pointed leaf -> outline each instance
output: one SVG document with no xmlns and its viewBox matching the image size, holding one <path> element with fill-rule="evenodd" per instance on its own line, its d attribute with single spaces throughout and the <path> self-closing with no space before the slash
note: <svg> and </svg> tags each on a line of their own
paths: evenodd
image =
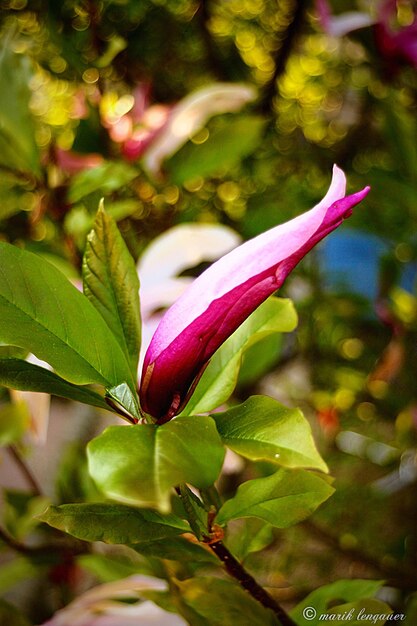
<svg viewBox="0 0 417 626">
<path fill-rule="evenodd" d="M 143 509 L 137 509 L 123 505 L 103 503 L 81 503 L 79 504 L 67 504 L 59 506 L 50 506 L 38 519 L 77 538 L 87 541 L 100 541 L 112 544 L 129 544 L 146 543 L 189 532 L 189 525 L 173 514 L 163 515 L 155 511 Z"/>
<path fill-rule="evenodd" d="M 219 349 L 212 358 L 184 411 L 188 414 L 207 412 L 219 406 L 229 398 L 235 388 L 244 351 L 261 339 L 273 334 L 293 331 L 297 323 L 297 315 L 291 300 L 271 297 L 260 306 L 233 334 Z"/>
<path fill-rule="evenodd" d="M 322 471 L 327 471 L 327 467 L 316 449 L 312 435 L 310 425 L 299 409 L 289 409 L 273 399 L 265 396 L 253 396 L 242 404 L 222 413 L 212 415 L 223 442 L 234 451 L 251 460 L 267 460 L 292 468 L 301 467 L 318 469 Z"/>
<path fill-rule="evenodd" d="M 73 383 L 80 384 L 97 383 L 107 386 L 113 386 L 125 381 L 134 389 L 135 385 L 126 359 L 115 338 L 102 318 L 85 296 L 78 291 L 58 270 L 45 260 L 30 252 L 2 243 L 0 247 L 0 317 L 2 321 L 0 328 L 0 341 L 23 348 L 50 364 L 58 375 Z"/>
<path fill-rule="evenodd" d="M 84 293 L 101 315 L 115 336 L 130 365 L 133 378 L 136 378 L 140 346 L 140 319 L 139 296 L 139 282 L 134 262 L 113 218 L 108 215 L 101 206 L 98 211 L 93 228 L 88 237 L 83 262 L 83 283 Z"/>
<path fill-rule="evenodd" d="M 224 503 L 216 519 L 219 524 L 223 524 L 233 519 L 248 517 L 257 517 L 278 528 L 285 528 L 295 524 L 308 517 L 317 507 L 331 496 L 334 490 L 325 480 L 305 470 L 291 470 L 281 469 L 266 478 L 261 478 L 248 481 L 240 485 L 235 496 Z"/>
<path fill-rule="evenodd" d="M 154 425 L 144 424 L 136 426 L 113 426 L 108 428 L 98 437 L 90 442 L 87 448 L 90 474 L 105 495 L 120 501 L 138 505 L 155 507 L 164 512 L 168 511 L 170 506 L 170 489 L 184 482 L 190 483 L 199 488 L 207 488 L 216 480 L 221 469 L 224 456 L 224 449 L 212 419 L 206 415 L 198 417 L 179 417 L 160 427 Z"/>
<path fill-rule="evenodd" d="M 15 389 L 23 391 L 42 392 L 80 402 L 111 411 L 111 409 L 102 396 L 87 387 L 75 385 L 61 378 L 54 373 L 44 368 L 20 359 L 8 358 L 0 359 L 0 384 L 11 389 Z"/>
<path fill-rule="evenodd" d="M 145 556 L 172 560 L 192 562 L 202 562 L 214 564 L 218 564 L 218 560 L 211 551 L 207 548 L 205 544 L 200 544 L 194 543 L 181 536 L 158 540 L 138 543 L 132 546 L 136 552 Z"/>
<path fill-rule="evenodd" d="M 125 383 L 121 383 L 121 384 L 114 387 L 106 390 L 106 396 L 114 400 L 124 408 L 127 410 L 129 414 L 137 418 L 141 417 L 140 416 L 140 411 L 138 399 L 137 394 L 132 392 L 129 386 Z"/>
</svg>

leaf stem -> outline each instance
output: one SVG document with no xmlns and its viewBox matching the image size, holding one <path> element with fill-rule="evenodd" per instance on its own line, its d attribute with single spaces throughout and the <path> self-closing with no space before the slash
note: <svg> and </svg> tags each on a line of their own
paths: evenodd
<svg viewBox="0 0 417 626">
<path fill-rule="evenodd" d="M 256 581 L 244 568 L 230 552 L 220 540 L 208 545 L 214 553 L 222 562 L 229 575 L 236 579 L 245 590 L 255 599 L 265 607 L 273 611 L 278 618 L 281 626 L 297 626 L 292 619 L 286 612 Z"/>
</svg>

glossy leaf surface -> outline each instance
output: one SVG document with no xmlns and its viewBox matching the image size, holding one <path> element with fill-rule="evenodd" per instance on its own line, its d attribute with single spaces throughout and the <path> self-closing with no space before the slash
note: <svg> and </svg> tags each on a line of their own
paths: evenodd
<svg viewBox="0 0 417 626">
<path fill-rule="evenodd" d="M 257 517 L 278 528 L 285 528 L 295 524 L 306 518 L 321 504 L 331 496 L 334 490 L 326 481 L 311 473 L 304 470 L 293 470 L 281 469 L 268 477 L 250 480 L 240 485 L 235 496 L 224 503 L 216 519 L 219 524 L 223 524 L 233 519 L 248 517 Z"/>
<path fill-rule="evenodd" d="M 125 381 L 134 387 L 134 383 L 125 357 L 110 329 L 92 305 L 55 267 L 36 255 L 7 244 L 0 244 L 0 314 L 2 322 L 0 329 L 0 341 L 23 348 L 50 364 L 58 375 L 75 384 L 98 383 L 107 386 L 112 386 Z"/>
<path fill-rule="evenodd" d="M 273 399 L 265 396 L 253 396 L 243 403 L 225 412 L 212 415 L 224 443 L 234 451 L 252 460 L 268 460 L 284 466 L 294 468 L 298 467 L 311 468 L 327 471 L 327 467 L 317 450 L 312 435 L 310 425 L 299 409 L 289 409 Z"/>
<path fill-rule="evenodd" d="M 89 471 L 97 485 L 106 496 L 117 500 L 142 506 L 155 507 L 165 512 L 170 508 L 169 495 L 172 488 L 184 482 L 193 484 L 196 488 L 207 488 L 216 480 L 221 469 L 224 456 L 224 450 L 213 420 L 207 416 L 198 417 L 179 417 L 160 427 L 147 424 L 135 426 L 114 426 L 108 428 L 88 445 Z"/>
</svg>

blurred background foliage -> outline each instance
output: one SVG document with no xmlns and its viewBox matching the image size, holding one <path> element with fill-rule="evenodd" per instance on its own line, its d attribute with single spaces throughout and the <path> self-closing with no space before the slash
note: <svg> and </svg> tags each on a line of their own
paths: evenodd
<svg viewBox="0 0 417 626">
<path fill-rule="evenodd" d="M 135 260 L 155 236 L 184 221 L 228 224 L 247 239 L 306 210 L 322 197 L 334 162 L 346 171 L 350 192 L 370 183 L 372 191 L 353 216 L 296 270 L 281 292 L 295 300 L 300 319 L 298 331 L 283 343 L 255 346 L 244 362 L 236 398 L 244 398 L 253 391 L 266 393 L 305 411 L 335 481 L 336 493 L 309 522 L 275 536 L 274 549 L 249 555 L 250 565 L 266 586 L 279 588 L 289 602 L 319 585 L 341 577 L 373 577 L 388 580 L 388 601 L 403 609 L 417 578 L 416 428 L 417 424 L 416 350 L 417 308 L 415 285 L 417 254 L 417 61 L 387 52 L 376 37 L 375 25 L 338 35 L 327 28 L 314 3 L 291 0 L 68 0 L 0 0 L 0 238 L 43 254 L 73 279 L 78 276 L 85 239 L 101 197 L 117 222 Z M 191 93 L 217 82 L 252 85 L 258 95 L 239 109 L 209 115 L 185 142 L 153 167 L 146 159 L 147 150 L 173 106 Z M 60 501 L 88 498 L 93 488 L 86 479 L 82 451 L 74 445 L 63 459 L 56 493 Z M 9 533 L 19 535 L 14 518 L 27 519 L 28 504 L 5 493 Z M 398 0 L 392 18 L 397 32 L 414 24 L 415 2 Z M 337 15 L 365 9 L 375 21 L 381 2 L 333 1 Z M 72 556 L 54 579 L 55 585 L 71 588 Z M 224 491 L 233 489 L 236 477 L 233 472 L 224 479 Z M 71 439 L 91 436 L 85 426 Z M 6 445 L 18 436 L 5 434 Z M 4 389 L 2 411 L 8 406 Z M 26 423 L 21 413 L 15 424 Z"/>
</svg>

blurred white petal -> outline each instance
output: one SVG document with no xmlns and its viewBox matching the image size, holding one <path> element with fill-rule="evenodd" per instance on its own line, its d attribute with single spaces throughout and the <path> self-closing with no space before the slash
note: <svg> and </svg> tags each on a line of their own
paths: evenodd
<svg viewBox="0 0 417 626">
<path fill-rule="evenodd" d="M 239 109 L 248 102 L 253 101 L 256 97 L 256 90 L 250 85 L 226 83 L 217 83 L 193 92 L 177 103 L 172 109 L 167 121 L 145 152 L 144 157 L 144 165 L 151 173 L 155 174 L 159 172 L 163 160 L 172 155 L 196 132 L 201 129 L 209 118 L 216 114 L 235 111 Z"/>
</svg>

